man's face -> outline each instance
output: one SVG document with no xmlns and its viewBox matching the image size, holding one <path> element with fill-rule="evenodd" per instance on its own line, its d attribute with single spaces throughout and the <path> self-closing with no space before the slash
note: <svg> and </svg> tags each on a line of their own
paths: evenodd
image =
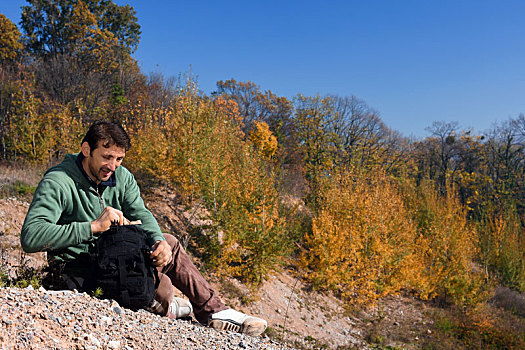
<svg viewBox="0 0 525 350">
<path fill-rule="evenodd" d="M 91 152 L 91 150 L 87 142 L 82 143 L 82 152 L 85 157 L 82 162 L 83 167 L 87 174 L 92 179 L 98 184 L 101 182 L 109 180 L 110 177 L 121 164 L 125 154 L 125 149 L 117 146 L 118 145 L 112 145 L 107 148 L 103 146 L 103 141 L 98 141 L 98 147 Z"/>
</svg>

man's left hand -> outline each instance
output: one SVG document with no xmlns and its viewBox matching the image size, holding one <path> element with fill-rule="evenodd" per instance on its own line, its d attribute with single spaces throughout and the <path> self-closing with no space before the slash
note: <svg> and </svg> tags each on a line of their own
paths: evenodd
<svg viewBox="0 0 525 350">
<path fill-rule="evenodd" d="M 172 253 L 170 245 L 165 241 L 156 241 L 152 248 L 152 253 L 151 251 L 150 257 L 152 260 L 154 265 L 158 267 L 162 267 L 167 265 L 171 261 L 172 257 Z"/>
</svg>

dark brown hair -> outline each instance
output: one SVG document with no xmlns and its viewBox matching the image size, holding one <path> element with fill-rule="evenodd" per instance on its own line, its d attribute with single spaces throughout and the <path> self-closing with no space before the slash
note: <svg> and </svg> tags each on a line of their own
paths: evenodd
<svg viewBox="0 0 525 350">
<path fill-rule="evenodd" d="M 90 147 L 90 152 L 96 149 L 99 141 L 103 140 L 104 141 L 102 145 L 107 148 L 113 145 L 123 148 L 127 151 L 131 148 L 131 143 L 128 135 L 121 125 L 115 122 L 103 121 L 97 121 L 91 125 L 81 143 L 87 142 Z"/>
</svg>

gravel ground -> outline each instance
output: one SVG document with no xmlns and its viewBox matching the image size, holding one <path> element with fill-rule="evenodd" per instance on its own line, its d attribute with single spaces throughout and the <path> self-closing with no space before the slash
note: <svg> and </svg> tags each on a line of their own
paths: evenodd
<svg viewBox="0 0 525 350">
<path fill-rule="evenodd" d="M 0 288 L 0 349 L 158 349 L 291 349 L 287 346 L 280 344 L 266 337 L 252 337 L 235 333 L 211 329 L 192 321 L 180 320 L 172 320 L 152 314 L 143 310 L 136 312 L 122 308 L 114 301 L 95 299 L 86 294 L 67 291 L 58 291 L 34 290 L 30 287 L 26 289 L 8 288 Z"/>
</svg>

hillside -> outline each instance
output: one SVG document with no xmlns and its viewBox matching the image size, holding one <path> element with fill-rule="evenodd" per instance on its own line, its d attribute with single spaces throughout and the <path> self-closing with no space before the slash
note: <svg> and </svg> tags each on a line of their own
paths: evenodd
<svg viewBox="0 0 525 350">
<path fill-rule="evenodd" d="M 505 289 L 499 289 L 499 296 L 483 306 L 482 312 L 469 319 L 449 308 L 443 308 L 430 302 L 424 302 L 409 296 L 392 296 L 379 301 L 374 307 L 350 310 L 334 296 L 313 292 L 301 279 L 301 272 L 297 273 L 290 268 L 274 274 L 254 293 L 237 280 L 229 279 L 218 280 L 211 270 L 204 273 L 229 306 L 268 319 L 270 329 L 259 339 L 221 333 L 201 327 L 190 321 L 172 321 L 142 312 L 124 311 L 125 317 L 118 317 L 112 313 L 109 303 L 74 293 L 52 294 L 48 292 L 4 288 L 0 290 L 1 319 L 0 342 L 2 348 L 14 346 L 25 347 L 70 348 L 74 346 L 92 346 L 96 348 L 143 348 L 181 344 L 185 348 L 209 348 L 210 344 L 221 344 L 222 348 L 285 348 L 274 341 L 284 342 L 298 348 L 365 349 L 369 348 L 422 349 L 488 348 L 483 336 L 491 341 L 522 344 L 525 336 L 525 297 Z M 21 198 L 10 196 L 0 199 L 0 259 L 3 270 L 9 274 L 12 281 L 18 277 L 20 285 L 31 276 L 19 276 L 20 272 L 45 266 L 44 254 L 24 254 L 19 249 L 19 233 L 27 209 L 30 195 L 23 196 L 24 190 Z M 202 224 L 196 216 L 177 203 L 175 195 L 161 190 L 146 195 L 146 201 L 164 229 L 176 231 L 180 237 L 188 233 L 190 228 Z M 490 324 L 493 333 L 476 332 L 476 322 Z M 156 343 L 147 344 L 142 341 L 144 332 L 160 340 Z M 472 332 L 468 340 L 463 339 L 467 331 Z M 174 335 L 161 337 L 163 331 Z M 512 329 L 505 339 L 505 330 Z M 505 306 L 510 312 L 496 306 Z M 465 330 L 465 323 L 471 327 Z"/>
</svg>

